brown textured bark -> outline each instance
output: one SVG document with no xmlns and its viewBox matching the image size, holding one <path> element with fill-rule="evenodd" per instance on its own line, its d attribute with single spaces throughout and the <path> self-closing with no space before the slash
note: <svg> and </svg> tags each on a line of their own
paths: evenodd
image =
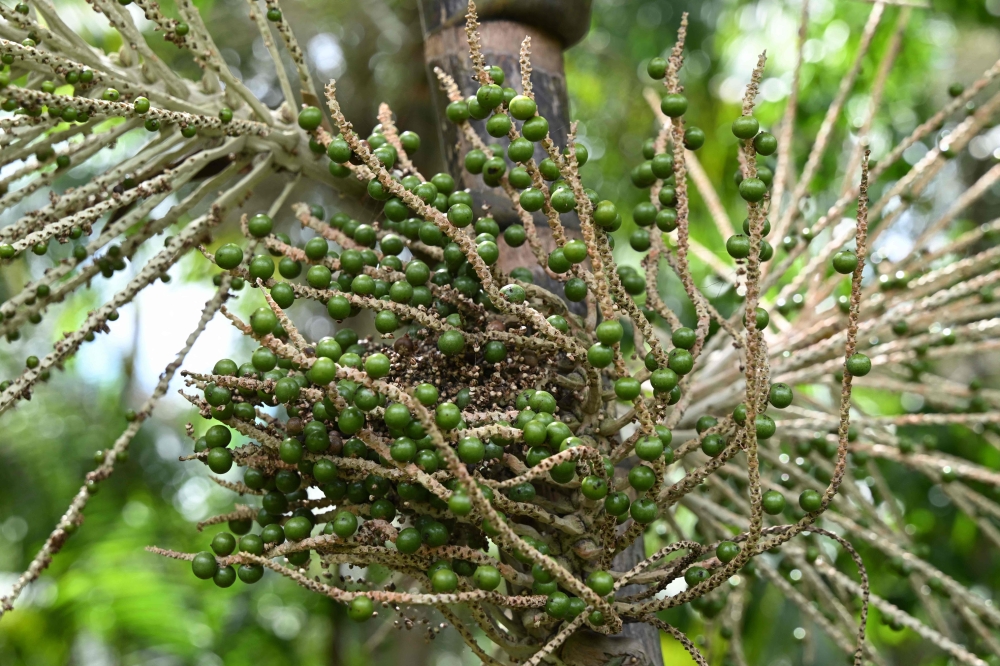
<svg viewBox="0 0 1000 666">
<path fill-rule="evenodd" d="M 649 624 L 630 623 L 624 625 L 622 633 L 610 637 L 588 631 L 579 632 L 569 640 L 560 653 L 560 657 L 567 666 L 662 666 L 663 662 L 659 631 Z M 645 558 L 644 540 L 641 535 L 629 547 L 614 558 L 612 565 L 613 571 L 628 571 Z M 641 592 L 641 586 L 624 586 L 618 594 L 624 596 Z M 630 466 L 620 464 L 616 469 L 616 477 L 626 476 Z"/>
<path fill-rule="evenodd" d="M 662 660 L 657 646 L 655 658 L 649 647 L 640 638 L 629 635 L 628 629 L 637 625 L 628 625 L 625 632 L 618 636 L 609 637 L 587 630 L 578 632 L 568 640 L 560 655 L 560 659 L 568 666 L 661 666 Z"/>
<path fill-rule="evenodd" d="M 663 658 L 658 628 L 644 623 L 626 623 L 619 635 L 607 636 L 588 630 L 579 631 L 570 638 L 559 652 L 559 657 L 566 666 L 663 666 Z M 632 544 L 613 559 L 611 570 L 616 571 L 628 571 L 645 558 L 644 540 L 641 534 Z M 626 461 L 615 467 L 615 477 L 620 480 L 626 477 L 631 466 Z M 617 596 L 627 596 L 643 590 L 642 586 L 630 585 L 620 589 Z"/>
<path fill-rule="evenodd" d="M 559 39 L 565 49 L 582 39 L 589 29 L 591 0 L 479 0 L 476 4 L 480 21 L 505 20 L 542 27 Z M 469 0 L 421 0 L 421 15 L 425 34 L 435 31 L 442 27 L 463 24 Z"/>
<path fill-rule="evenodd" d="M 651 625 L 639 623 L 625 624 L 622 634 L 611 639 L 618 651 L 610 654 L 622 657 L 621 665 L 633 664 L 637 666 L 661 666 L 663 662 L 659 631 Z M 628 571 L 645 558 L 645 549 L 644 540 L 641 535 L 627 549 L 614 558 L 612 568 L 616 571 Z M 641 590 L 641 586 L 624 586 L 620 592 L 621 595 L 631 595 Z M 636 658 L 634 651 L 636 645 L 640 648 L 639 655 L 644 658 Z M 579 666 L 571 661 L 565 662 L 570 666 Z M 604 662 L 610 666 L 614 661 Z M 601 641 L 595 643 L 604 646 Z"/>
</svg>

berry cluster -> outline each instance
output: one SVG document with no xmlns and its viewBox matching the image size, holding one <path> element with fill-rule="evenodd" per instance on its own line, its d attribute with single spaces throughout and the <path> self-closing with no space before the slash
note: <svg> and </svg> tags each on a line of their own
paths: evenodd
<svg viewBox="0 0 1000 666">
<path fill-rule="evenodd" d="M 1000 97 L 977 109 L 971 101 L 1000 71 L 995 68 L 970 87 L 951 86 L 952 101 L 874 165 L 859 141 L 826 213 L 802 226 L 809 191 L 849 85 L 842 86 L 800 176 L 790 177 L 791 112 L 780 142 L 753 115 L 766 60 L 760 57 L 732 127 L 740 163 L 731 200 L 742 208 L 734 225 L 697 158 L 709 136 L 690 121 L 689 100 L 680 83 L 686 16 L 669 57 L 650 59 L 647 72 L 665 88 L 653 108 L 662 124 L 629 174 L 645 200 L 629 209 L 585 186 L 581 170 L 591 157 L 575 129 L 555 139 L 531 88 L 530 39 L 521 45 L 519 73 L 486 64 L 472 2 L 466 26 L 476 85 L 464 93 L 446 72 L 435 71 L 464 150 L 462 182 L 494 188 L 517 222 L 488 207 L 447 172 L 427 177 L 413 164 L 422 138 L 397 128 L 387 105 L 370 132 L 358 133 L 342 113 L 333 82 L 325 89 L 329 116 L 315 103 L 269 110 L 232 74 L 189 7 L 175 20 L 146 0 L 141 9 L 168 41 L 191 52 L 205 75 L 200 83 L 181 79 L 150 52 L 139 61 L 80 52 L 59 22 L 38 21 L 26 2 L 4 15 L 19 39 L 0 41 L 1 206 L 21 217 L 0 230 L 0 265 L 53 262 L 0 306 L 0 329 L 10 344 L 39 344 L 21 330 L 99 276 L 126 284 L 47 354 L 29 353 L 20 374 L 0 384 L 0 415 L 28 397 L 86 343 L 109 331 L 121 309 L 195 247 L 216 264 L 215 291 L 197 326 L 146 402 L 127 413 L 122 437 L 95 455 L 97 465 L 30 567 L 0 605 L 2 615 L 81 523 L 84 506 L 118 462 L 207 323 L 220 311 L 257 346 L 253 353 L 184 374 L 206 427 L 189 429 L 196 459 L 246 501 L 201 525 L 224 525 L 198 554 L 149 549 L 190 563 L 194 574 L 221 587 L 258 582 L 267 569 L 347 605 L 349 618 L 366 622 L 379 610 L 435 606 L 484 662 L 497 663 L 479 645 L 459 610 L 512 657 L 536 666 L 565 645 L 639 621 L 673 634 L 699 663 L 707 663 L 692 641 L 656 613 L 686 604 L 735 639 L 746 594 L 731 594 L 736 574 L 768 578 L 807 614 L 829 624 L 839 647 L 862 660 L 869 598 L 893 629 L 910 626 L 964 663 L 977 663 L 962 647 L 870 592 L 860 542 L 970 614 L 972 629 L 1000 625 L 995 609 L 926 561 L 926 551 L 905 532 L 873 461 L 892 461 L 951 488 L 975 521 L 1000 512 L 984 490 L 1000 480 L 987 466 L 941 454 L 918 427 L 955 424 L 996 429 L 998 400 L 977 378 L 966 386 L 935 375 L 935 359 L 995 351 L 996 222 L 937 246 L 934 236 L 1000 178 L 992 169 L 918 239 L 913 256 L 894 261 L 868 248 L 915 201 L 937 172 L 988 126 Z M 148 142 L 140 153 L 63 192 L 52 184 L 130 131 Z M 267 178 L 289 181 L 268 211 L 241 218 L 242 241 L 210 245 L 211 232 Z M 377 214 L 357 220 L 348 211 L 284 202 L 301 175 L 333 185 Z M 916 166 L 869 201 L 869 187 L 908 150 L 961 109 L 967 113 Z M 853 383 L 865 379 L 874 390 L 920 396 L 927 414 L 871 415 L 851 399 Z M 291 56 L 304 90 L 315 90 L 306 61 L 276 1 L 266 0 L 267 13 L 252 16 L 269 45 L 275 30 Z M 683 320 L 656 289 L 661 270 L 674 272 L 695 315 Z M 340 565 L 384 567 L 407 576 L 410 588 L 338 575 Z M 323 308 L 334 335 L 309 341 L 293 321 Z M 624 227 L 642 269 L 615 262 L 613 234 Z M 706 266 L 732 284 L 724 298 L 713 298 L 695 280 Z M 94 5 L 131 41 L 131 16 L 104 2 Z M 266 302 L 243 321 L 225 306 L 236 297 Z M 132 263 L 149 240 L 176 227 L 144 266 Z M 792 565 L 809 570 L 812 600 L 793 590 Z M 860 598 L 860 630 L 840 607 L 845 590 Z M 690 231 L 714 223 L 723 242 L 701 246 Z M 690 209 L 692 183 L 709 205 L 708 217 Z M 821 557 L 820 538 L 833 541 L 845 558 Z M 48 187 L 49 203 L 30 211 L 28 196 Z M 295 96 L 280 62 L 278 80 L 289 104 Z M 861 571 L 861 583 L 839 569 L 842 560 Z M 786 553 L 777 568 L 762 552 Z M 839 224 L 856 203 L 855 223 Z M 687 589 L 667 595 L 674 580 Z"/>
<path fill-rule="evenodd" d="M 219 268 L 267 292 L 267 302 L 245 322 L 227 316 L 262 345 L 242 364 L 223 358 L 209 374 L 186 373 L 203 396 L 189 396 L 206 417 L 220 422 L 195 441 L 195 455 L 219 475 L 245 466 L 240 492 L 260 496 L 260 505 L 217 518 L 230 526 L 192 560 L 193 573 L 223 586 L 259 580 L 266 566 L 291 576 L 272 559 L 282 555 L 292 567 L 304 567 L 314 554 L 323 564 L 346 556 L 353 565 L 383 564 L 422 579 L 436 602 L 461 597 L 516 609 L 555 629 L 563 622 L 614 633 L 625 618 L 647 619 L 663 602 L 612 605 L 610 594 L 644 568 L 611 574 L 612 561 L 705 473 L 775 435 L 776 423 L 764 410 L 789 408 L 794 396 L 787 383 L 766 384 L 761 402 L 739 403 L 729 416 L 697 418 L 695 442 L 710 460 L 702 471 L 671 485 L 673 430 L 683 414 L 685 384 L 704 346 L 705 334 L 634 300 L 646 292 L 646 276 L 617 268 L 609 253 L 623 218 L 614 203 L 583 187 L 579 172 L 588 152 L 570 136 L 568 150 L 558 151 L 531 95 L 502 87 L 506 77 L 500 67 L 481 67 L 476 95 L 463 99 L 445 75 L 438 73 L 451 100 L 446 113 L 473 146 L 465 155 L 465 170 L 507 193 L 521 221 L 504 229 L 444 172 L 425 179 L 411 164 L 421 138 L 397 129 L 388 113 L 364 140 L 341 114 L 332 83 L 327 91 L 337 135 L 325 133 L 319 108 L 303 107 L 297 123 L 328 156 L 332 176 L 360 178 L 384 214 L 370 224 L 305 204 L 294 206 L 299 223 L 317 234 L 298 248 L 262 212 L 242 222 L 250 246 L 224 244 L 212 256 Z M 639 227 L 629 240 L 634 250 L 662 252 L 664 239 L 647 231 L 654 223 L 663 235 L 686 228 L 683 152 L 701 147 L 705 134 L 693 126 L 681 131 L 688 104 L 672 70 L 662 108 L 678 133 L 653 140 L 632 175 L 636 187 L 653 189 L 651 201 L 632 212 Z M 753 153 L 773 154 L 778 143 L 747 113 L 732 125 L 749 152 L 751 175 L 740 180 L 740 194 L 749 204 L 745 232 L 727 241 L 729 254 L 743 263 L 757 246 L 759 261 L 748 261 L 748 279 L 774 252 L 762 239 L 771 226 L 761 215 L 771 178 L 753 163 Z M 734 541 L 693 548 L 692 557 L 715 551 L 717 570 L 692 565 L 680 570 L 691 589 L 680 601 L 702 598 L 750 560 L 762 535 L 751 532 Z M 298 332 L 286 311 L 302 299 L 322 302 L 339 327 L 335 335 L 310 343 Z M 323 588 L 323 592 L 350 605 L 350 618 L 368 620 L 377 603 L 421 603 L 420 598 L 388 590 Z M 565 288 L 560 296 L 540 288 L 526 267 L 505 265 L 503 249 L 528 242 L 548 274 Z M 812 523 L 830 500 L 808 488 L 798 497 L 803 518 L 777 538 L 786 540 Z M 783 493 L 771 489 L 757 498 L 760 514 L 781 515 L 786 505 Z M 744 344 L 761 346 L 769 314 L 758 306 Z M 622 351 L 637 329 L 648 349 L 636 368 Z M 556 246 L 546 252 L 534 226 L 534 212 L 545 216 Z M 470 125 L 484 119 L 486 133 L 508 145 L 486 145 Z M 592 312 L 586 319 L 572 313 L 565 302 L 589 301 Z M 867 374 L 858 353 L 845 366 L 853 376 Z M 233 449 L 232 428 L 251 440 Z M 669 343 L 654 333 L 666 324 Z M 547 157 L 535 162 L 537 145 Z"/>
</svg>

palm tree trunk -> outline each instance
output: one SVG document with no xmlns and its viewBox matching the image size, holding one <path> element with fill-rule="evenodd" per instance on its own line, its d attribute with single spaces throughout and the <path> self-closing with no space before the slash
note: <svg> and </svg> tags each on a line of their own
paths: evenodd
<svg viewBox="0 0 1000 666">
<path fill-rule="evenodd" d="M 507 78 L 504 84 L 521 92 L 519 61 L 521 43 L 525 36 L 531 36 L 532 85 L 539 113 L 548 119 L 553 140 L 563 145 L 569 125 L 569 106 L 563 62 L 563 50 L 580 40 L 589 29 L 591 0 L 480 0 L 477 7 L 481 24 L 480 33 L 487 64 L 501 66 Z M 473 75 L 464 28 L 467 0 L 419 0 L 425 40 L 425 58 L 432 89 L 440 87 L 433 68 L 439 67 L 453 77 L 464 95 L 474 95 L 479 85 Z M 561 650 L 560 659 L 569 666 L 663 666 L 658 630 L 645 624 L 627 624 L 620 635 L 608 637 L 587 630 L 576 633 Z M 445 116 L 443 95 L 435 95 L 443 150 L 449 169 L 472 193 L 477 206 L 488 205 L 501 228 L 518 221 L 507 200 L 462 168 L 460 158 L 470 148 Z M 536 283 L 549 287 L 549 280 L 525 245 L 516 252 L 505 252 L 502 268 L 508 271 L 517 265 L 537 268 Z M 613 568 L 619 571 L 629 570 L 645 557 L 642 536 L 615 558 Z M 536 228 L 546 249 L 554 246 L 545 221 L 537 212 Z M 578 228 L 575 218 L 568 216 L 563 219 L 572 236 Z M 543 159 L 542 149 L 536 146 L 536 159 Z M 492 144 L 499 141 L 484 134 L 484 140 Z M 625 587 L 622 594 L 633 593 L 634 589 Z"/>
<path fill-rule="evenodd" d="M 553 139 L 560 144 L 569 126 L 569 111 L 562 51 L 585 35 L 589 26 L 590 0 L 480 0 L 477 7 L 481 23 L 482 48 L 487 64 L 500 66 L 507 76 L 504 85 L 522 91 L 519 64 L 521 42 L 527 36 L 531 36 L 532 85 L 538 106 L 538 113 L 548 119 Z M 420 0 L 421 20 L 423 25 L 425 60 L 432 90 L 438 90 L 440 85 L 432 70 L 439 67 L 454 78 L 464 96 L 474 95 L 479 86 L 473 75 L 464 26 L 467 0 Z M 488 204 L 501 228 L 517 219 L 508 202 L 498 193 L 461 168 L 460 157 L 469 149 L 454 125 L 446 120 L 444 109 L 447 102 L 441 94 L 434 95 L 443 149 L 449 169 L 472 193 L 477 205 Z M 541 147 L 536 147 L 536 159 L 545 158 Z M 483 133 L 483 139 L 491 144 L 499 141 Z"/>
</svg>

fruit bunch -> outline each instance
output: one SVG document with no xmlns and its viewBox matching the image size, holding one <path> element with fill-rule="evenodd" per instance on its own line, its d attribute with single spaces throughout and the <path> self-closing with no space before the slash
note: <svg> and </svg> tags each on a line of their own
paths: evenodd
<svg viewBox="0 0 1000 666">
<path fill-rule="evenodd" d="M 487 64 L 472 2 L 465 27 L 478 88 L 469 96 L 443 70 L 435 72 L 465 150 L 462 181 L 500 190 L 516 222 L 503 221 L 447 172 L 427 177 L 413 162 L 422 138 L 398 128 L 386 104 L 366 137 L 343 114 L 332 82 L 325 88 L 329 116 L 315 104 L 267 110 L 205 50 L 199 53 L 212 113 L 179 101 L 184 84 L 146 58 L 148 73 L 162 75 L 162 86 L 137 86 L 123 60 L 87 67 L 38 49 L 40 42 L 63 46 L 68 36 L 40 28 L 18 4 L 12 16 L 36 34 L 0 44 L 8 75 L 3 104 L 14 157 L 42 167 L 41 178 L 0 198 L 11 206 L 131 130 L 155 136 L 144 152 L 0 230 L 0 261 L 47 254 L 52 238 L 74 250 L 0 307 L 7 340 L 93 277 L 126 271 L 141 244 L 165 231 L 208 193 L 227 186 L 114 296 L 45 356 L 30 355 L 20 376 L 0 384 L 0 413 L 14 406 L 119 316 L 117 311 L 196 246 L 219 270 L 200 324 L 118 441 L 99 453 L 97 467 L 4 608 L 80 524 L 86 501 L 112 470 L 209 320 L 219 311 L 257 347 L 250 355 L 183 372 L 205 427 L 189 426 L 196 460 L 244 499 L 198 527 L 220 526 L 199 553 L 149 549 L 190 563 L 194 574 L 221 587 L 259 582 L 267 569 L 346 605 L 354 621 L 410 607 L 436 607 L 484 662 L 497 663 L 477 642 L 465 615 L 511 658 L 537 664 L 579 640 L 621 635 L 625 623 L 642 623 L 670 633 L 701 663 L 707 663 L 691 640 L 664 620 L 661 611 L 688 605 L 721 626 L 735 651 L 745 596 L 739 577 L 764 577 L 822 626 L 857 663 L 876 652 L 864 639 L 870 600 L 891 627 L 910 627 L 963 663 L 978 663 L 970 652 L 871 591 L 860 548 L 879 553 L 973 616 L 970 627 L 1000 626 L 996 610 L 930 564 L 885 503 L 894 501 L 873 459 L 894 462 L 950 487 L 969 511 L 1000 515 L 987 490 L 1000 481 L 987 467 L 937 452 L 923 428 L 945 424 L 996 426 L 998 401 L 981 386 L 922 382 L 936 358 L 995 349 L 996 223 L 931 250 L 932 237 L 1000 177 L 993 169 L 920 237 L 914 256 L 893 262 L 868 250 L 942 167 L 988 126 L 1000 103 L 995 95 L 950 128 L 944 143 L 869 200 L 869 188 L 913 145 L 943 124 L 1000 74 L 996 66 L 877 162 L 858 144 L 838 198 L 809 227 L 798 223 L 831 131 L 825 124 L 796 184 L 789 176 L 794 103 L 781 133 L 763 130 L 753 111 L 767 60 L 760 56 L 732 127 L 741 166 L 734 178 L 744 221 L 732 225 L 696 155 L 706 142 L 680 81 L 687 18 L 668 57 L 650 59 L 647 72 L 664 85 L 654 104 L 661 126 L 629 174 L 646 199 L 628 211 L 586 186 L 580 170 L 590 158 L 573 125 L 566 136 L 553 136 L 531 89 L 530 38 L 523 42 L 518 73 Z M 295 173 L 268 211 L 241 216 L 242 241 L 211 245 L 209 233 L 265 178 Z M 854 382 L 874 371 L 872 389 L 926 396 L 929 412 L 888 417 L 866 413 L 852 397 Z M 375 214 L 361 222 L 345 210 L 285 201 L 301 174 L 354 194 Z M 206 37 L 195 12 L 175 22 L 144 1 L 143 8 L 178 47 L 195 47 Z M 275 1 L 257 25 L 278 30 L 307 86 L 309 71 Z M 669 269 L 695 312 L 683 318 L 663 301 L 658 277 Z M 320 309 L 335 323 L 333 336 L 309 340 L 295 321 Z M 705 265 L 730 282 L 727 299 L 711 298 L 695 282 Z M 615 261 L 615 233 L 625 227 L 641 268 Z M 225 305 L 236 296 L 261 303 L 245 321 Z M 696 240 L 695 225 L 715 226 L 723 241 L 711 248 Z M 56 148 L 58 132 L 87 133 L 105 121 L 90 139 Z M 818 609 L 792 585 L 808 570 Z M 692 214 L 691 183 L 709 205 L 708 215 Z M 161 219 L 149 212 L 176 192 L 180 201 Z M 35 70 L 44 66 L 63 77 L 72 95 Z M 364 577 L 340 577 L 341 565 L 367 569 Z M 845 594 L 860 599 L 857 617 L 842 605 Z M 831 127 L 845 101 L 841 95 L 827 115 Z M 855 473 L 880 495 L 857 491 Z M 290 224 L 308 241 L 293 245 Z M 763 553 L 783 553 L 777 568 Z M 850 211 L 854 220 L 828 229 Z M 873 31 L 885 7 L 872 11 Z"/>
<path fill-rule="evenodd" d="M 224 309 L 234 325 L 261 345 L 245 360 L 221 359 L 209 373 L 184 373 L 201 394 L 187 396 L 213 424 L 195 443 L 194 455 L 218 475 L 246 468 L 233 490 L 260 499 L 208 522 L 229 525 L 191 560 L 194 573 L 223 587 L 258 581 L 266 568 L 300 579 L 310 561 L 384 567 L 412 576 L 423 591 L 405 594 L 369 581 L 347 587 L 312 581 L 310 587 L 349 605 L 350 618 L 366 621 L 380 605 L 468 603 L 484 630 L 499 642 L 495 614 L 509 608 L 530 631 L 525 640 L 541 640 L 535 663 L 580 627 L 615 635 L 625 620 L 656 622 L 655 611 L 706 597 L 762 550 L 762 515 L 781 515 L 786 498 L 776 489 L 761 493 L 756 448 L 778 431 L 767 408 L 785 409 L 794 401 L 789 385 L 768 380 L 763 335 L 769 316 L 753 302 L 744 332 L 733 331 L 735 343 L 746 348 L 747 398 L 724 413 L 697 418 L 694 437 L 674 453 L 674 432 L 685 412 L 691 373 L 707 342 L 707 320 L 686 328 L 665 307 L 636 301 L 647 289 L 647 276 L 618 268 L 610 251 L 623 218 L 613 202 L 584 187 L 579 171 L 588 151 L 570 135 L 560 151 L 531 95 L 529 42 L 522 49 L 521 93 L 502 87 L 507 73 L 484 65 L 471 36 L 472 56 L 481 85 L 474 96 L 463 100 L 447 75 L 437 72 L 450 99 L 447 114 L 470 144 L 464 168 L 507 193 L 520 222 L 504 229 L 444 172 L 427 179 L 410 160 L 421 141 L 413 132 L 399 132 L 385 107 L 373 132 L 363 140 L 340 111 L 333 82 L 326 89 L 336 134 L 325 132 L 318 108 L 304 107 L 297 121 L 327 153 L 331 175 L 361 179 L 383 213 L 371 224 L 302 204 L 292 206 L 298 222 L 316 235 L 299 248 L 264 213 L 242 220 L 247 246 L 227 243 L 208 256 L 232 278 L 262 290 L 267 301 L 244 322 Z M 622 571 L 612 565 L 671 505 L 741 451 L 748 458 L 753 522 L 748 532 L 712 543 L 683 543 L 686 556 L 661 570 L 653 566 L 677 544 Z M 651 200 L 632 213 L 640 229 L 629 240 L 635 250 L 665 252 L 663 234 L 678 232 L 681 261 L 687 224 L 684 154 L 703 145 L 704 132 L 684 125 L 688 105 L 677 81 L 681 44 L 661 74 L 669 89 L 661 104 L 671 130 L 653 141 L 653 154 L 632 173 L 636 187 L 653 189 Z M 768 189 L 755 154 L 774 154 L 777 144 L 750 113 L 765 62 L 761 58 L 748 91 L 744 114 L 732 123 L 747 161 L 739 192 L 748 205 L 744 232 L 726 243 L 752 291 L 773 251 L 763 240 Z M 837 490 L 842 474 L 824 492 L 802 490 L 798 522 L 769 529 L 768 549 L 810 528 Z M 301 335 L 288 313 L 298 301 L 318 301 L 337 324 L 336 335 L 311 342 Z M 565 291 L 559 295 L 534 284 L 532 270 L 503 263 L 503 252 L 528 242 L 542 270 Z M 709 461 L 672 483 L 676 461 L 699 448 Z M 844 388 L 848 400 L 852 377 L 867 374 L 851 336 Z M 684 578 L 690 590 L 669 600 L 650 596 L 676 578 Z M 614 593 L 636 579 L 657 582 L 627 602 Z M 857 246 L 864 250 L 866 181 L 862 183 Z M 486 132 L 507 145 L 487 145 L 469 123 L 484 119 Z M 532 214 L 544 215 L 553 247 L 546 250 Z M 864 253 L 851 266 L 857 296 Z M 567 304 L 583 301 L 586 315 L 573 314 Z M 846 418 L 838 452 L 846 456 Z M 857 322 L 858 300 L 852 300 L 849 319 Z M 232 449 L 234 430 L 248 439 Z M 469 34 L 475 36 L 475 14 L 469 13 Z"/>
</svg>

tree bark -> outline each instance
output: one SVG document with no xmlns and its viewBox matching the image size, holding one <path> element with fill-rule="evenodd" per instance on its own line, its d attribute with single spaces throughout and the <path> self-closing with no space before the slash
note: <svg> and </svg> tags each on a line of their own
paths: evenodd
<svg viewBox="0 0 1000 666">
<path fill-rule="evenodd" d="M 569 666 L 663 666 L 663 658 L 658 628 L 642 623 L 627 623 L 620 634 L 613 636 L 606 636 L 586 630 L 578 632 L 567 641 L 560 654 L 562 661 Z M 645 558 L 644 540 L 641 534 L 629 547 L 614 558 L 612 565 L 613 571 L 628 571 Z M 636 585 L 622 587 L 619 596 L 627 596 L 641 591 L 643 587 Z M 620 465 L 616 467 L 616 477 L 627 475 L 628 466 Z"/>
</svg>

